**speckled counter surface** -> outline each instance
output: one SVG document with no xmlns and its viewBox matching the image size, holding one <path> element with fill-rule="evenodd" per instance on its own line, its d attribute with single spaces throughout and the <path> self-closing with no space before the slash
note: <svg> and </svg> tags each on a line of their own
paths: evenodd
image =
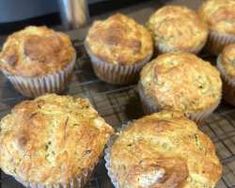
<svg viewBox="0 0 235 188">
<path fill-rule="evenodd" d="M 91 65 L 83 47 L 83 40 L 89 27 L 89 26 L 77 30 L 69 31 L 69 33 L 78 52 L 78 57 L 75 70 L 73 75 L 72 82 L 65 91 L 65 94 L 76 96 L 88 97 L 100 114 L 105 118 L 107 122 L 111 124 L 117 129 L 124 123 L 130 120 L 135 119 L 143 115 L 138 95 L 136 91 L 136 86 L 132 85 L 123 87 L 115 86 L 105 83 L 96 78 L 91 67 Z M 216 111 L 206 122 L 202 129 L 205 132 L 211 137 L 216 146 L 218 155 L 223 163 L 223 177 L 216 188 L 230 188 L 235 187 L 235 109 L 223 102 Z M 122 9 L 121 12 L 125 13 L 134 18 L 141 23 L 145 23 L 151 13 L 159 7 L 167 3 L 178 4 L 182 4 L 195 9 L 200 5 L 200 0 L 174 0 L 170 1 L 158 0 L 154 0 L 147 3 L 140 4 Z M 0 118 L 7 114 L 14 105 L 25 99 L 25 98 L 15 91 L 13 87 L 4 77 L 0 72 Z M 112 185 L 107 175 L 104 165 L 104 161 L 102 160 L 96 169 L 94 175 L 86 187 L 89 188 L 112 188 Z M 6 175 L 1 172 L 0 184 L 2 188 L 23 188 L 14 179 Z M 112 11 L 93 18 L 92 19 L 104 18 L 113 13 Z M 214 57 L 209 57 L 204 54 L 202 57 L 213 61 Z M 1 41 L 5 41 L 3 37 Z"/>
</svg>

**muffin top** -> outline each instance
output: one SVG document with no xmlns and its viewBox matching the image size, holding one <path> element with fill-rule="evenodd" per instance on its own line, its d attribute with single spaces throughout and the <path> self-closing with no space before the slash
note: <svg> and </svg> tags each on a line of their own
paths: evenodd
<svg viewBox="0 0 235 188">
<path fill-rule="evenodd" d="M 210 107 L 215 105 L 221 98 L 221 85 L 222 85 L 219 72 L 208 62 L 204 61 L 196 56 L 192 54 L 184 52 L 171 52 L 173 53 L 164 54 L 159 56 L 151 62 L 144 67 L 141 72 L 140 86 L 143 87 L 145 95 L 150 97 L 153 101 L 160 105 L 160 109 L 173 109 L 179 111 L 185 112 L 187 114 L 198 112 L 205 110 Z"/>
<path fill-rule="evenodd" d="M 163 7 L 155 12 L 150 18 L 147 24 L 147 26 L 153 34 L 157 46 L 162 46 L 166 48 L 170 49 L 170 51 L 191 51 L 195 49 L 193 48 L 198 48 L 202 47 L 205 43 L 207 38 L 208 32 L 206 24 L 200 20 L 199 16 L 192 10 L 184 6 L 170 5 Z"/>
<path fill-rule="evenodd" d="M 231 44 L 227 46 L 223 49 L 223 50 L 220 56 L 219 55 L 220 59 L 219 57 L 219 62 L 223 69 L 223 71 L 225 71 L 226 76 L 230 78 L 230 79 L 234 79 L 235 81 L 235 44 Z"/>
<path fill-rule="evenodd" d="M 15 75 L 18 75 L 27 77 L 36 76 L 40 76 L 48 74 L 53 73 L 62 69 L 72 61 L 75 56 L 75 51 L 71 43 L 70 38 L 66 34 L 59 32 L 55 32 L 55 31 L 44 26 L 40 27 L 33 26 L 29 26 L 22 30 L 14 33 L 8 37 L 6 41 L 3 46 L 2 52 L 0 54 L 0 68 L 5 71 Z"/>
<path fill-rule="evenodd" d="M 90 169 L 95 165 L 99 158 L 109 137 L 113 130 L 98 114 L 92 107 L 88 100 L 79 98 L 75 99 L 69 96 L 61 96 L 53 94 L 48 94 L 29 101 L 25 101 L 19 104 L 12 109 L 11 113 L 3 118 L 0 123 L 0 168 L 6 173 L 18 178 L 22 179 L 27 182 L 35 183 L 39 183 L 44 185 L 62 183 L 68 183 L 71 179 L 81 175 L 86 169 Z"/>
<path fill-rule="evenodd" d="M 234 35 L 235 33 L 235 1 L 233 0 L 206 0 L 202 5 L 199 10 L 199 13 L 202 18 L 208 23 L 209 28 L 213 31 L 215 31 L 221 33 L 230 34 Z"/>
<path fill-rule="evenodd" d="M 138 63 L 151 56 L 153 52 L 153 43 L 151 35 L 148 30 L 139 24 L 131 18 L 119 13 L 113 15 L 107 19 L 103 21 L 95 21 L 89 31 L 85 41 L 88 52 L 91 51 L 91 53 L 100 59 L 106 62 L 113 64 L 129 65 L 133 64 Z"/>
<path fill-rule="evenodd" d="M 184 188 L 189 187 L 191 188 L 214 187 L 221 175 L 222 169 L 221 165 L 216 155 L 214 146 L 211 140 L 203 133 L 198 129 L 196 124 L 184 117 L 180 114 L 175 112 L 162 112 L 149 115 L 130 123 L 124 131 L 120 132 L 119 136 L 115 141 L 110 151 L 110 170 L 119 184 L 119 187 L 126 188 L 153 188 L 162 187 L 167 188 L 171 187 Z"/>
</svg>

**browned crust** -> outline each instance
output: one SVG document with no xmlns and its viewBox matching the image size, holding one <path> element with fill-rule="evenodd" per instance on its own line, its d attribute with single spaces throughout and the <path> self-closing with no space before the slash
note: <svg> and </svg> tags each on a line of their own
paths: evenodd
<svg viewBox="0 0 235 188">
<path fill-rule="evenodd" d="M 152 55 L 153 51 L 153 44 L 151 34 L 147 31 L 148 30 L 136 22 L 131 18 L 119 13 L 113 15 L 107 19 L 103 21 L 95 21 L 89 31 L 85 41 L 88 46 L 93 54 L 100 59 L 108 63 L 128 65 L 129 64 L 139 63 L 140 62 L 147 57 Z"/>
<path fill-rule="evenodd" d="M 196 188 L 207 187 L 214 187 L 221 175 L 222 171 L 222 167 L 215 153 L 215 148 L 211 140 L 197 128 L 196 124 L 177 113 L 167 112 L 160 112 L 139 119 L 128 125 L 128 128 L 121 132 L 119 136 L 112 146 L 110 159 L 111 163 L 111 171 L 117 179 L 120 187 L 126 188 L 137 187 L 141 188 L 180 187 L 192 187 Z"/>
<path fill-rule="evenodd" d="M 142 69 L 141 74 L 140 82 L 147 96 L 154 100 L 156 104 L 160 109 L 171 110 L 171 109 L 181 111 L 188 114 L 199 112 L 208 109 L 216 104 L 220 101 L 222 89 L 222 83 L 219 72 L 208 62 L 206 62 L 194 55 L 189 53 L 181 52 L 177 52 L 173 53 L 169 53 L 159 56 L 151 62 L 149 63 Z"/>
<path fill-rule="evenodd" d="M 221 33 L 234 35 L 235 33 L 235 1 L 233 0 L 207 0 L 209 1 L 205 1 L 199 9 L 199 13 L 202 19 L 207 22 L 208 25 L 211 30 Z"/>
<path fill-rule="evenodd" d="M 174 5 L 167 5 L 159 9 L 153 14 L 150 17 L 147 23 L 147 27 L 149 28 L 153 35 L 155 40 L 155 44 L 159 50 L 164 49 L 167 51 L 179 51 L 198 52 L 204 45 L 207 39 L 208 31 L 207 25 L 204 23 L 196 13 L 196 12 L 184 6 Z"/>
<path fill-rule="evenodd" d="M 0 168 L 6 173 L 30 183 L 38 183 L 44 185 L 49 185 L 62 183 L 65 184 L 77 177 L 83 176 L 82 172 L 85 170 L 92 170 L 92 167 L 97 163 L 107 141 L 113 130 L 98 114 L 87 100 L 79 98 L 75 99 L 68 96 L 60 96 L 53 94 L 43 96 L 31 101 L 24 101 L 13 108 L 10 114 L 3 118 L 0 123 L 1 132 L 0 137 Z"/>
<path fill-rule="evenodd" d="M 8 37 L 5 43 L 4 43 L 2 51 L 0 55 L 0 65 L 1 69 L 10 73 L 11 74 L 29 77 L 34 76 L 41 76 L 47 74 L 53 73 L 62 69 L 71 62 L 75 55 L 75 51 L 69 38 L 66 34 L 60 32 L 56 32 L 44 26 L 43 27 L 29 26 L 22 30 L 14 33 Z"/>
</svg>

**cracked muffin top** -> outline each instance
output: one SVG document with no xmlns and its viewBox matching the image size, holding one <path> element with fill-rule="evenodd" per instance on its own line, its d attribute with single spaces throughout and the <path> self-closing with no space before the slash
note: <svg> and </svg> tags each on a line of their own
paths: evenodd
<svg viewBox="0 0 235 188">
<path fill-rule="evenodd" d="M 152 37 L 149 31 L 143 26 L 139 24 L 133 19 L 119 13 L 118 13 L 111 16 L 107 19 L 102 21 L 95 21 L 89 30 L 88 34 L 86 38 L 85 42 L 88 52 L 105 62 L 113 64 L 129 65 L 139 63 L 147 58 L 151 58 L 153 51 L 153 44 Z"/>
<path fill-rule="evenodd" d="M 14 107 L 11 112 L 2 119 L 0 123 L 0 167 L 5 173 L 13 176 L 26 182 L 48 185 L 59 183 L 67 183 L 72 179 L 80 176 L 84 171 L 92 169 L 99 159 L 106 143 L 113 131 L 112 127 L 105 123 L 105 122 L 92 107 L 88 100 L 79 98 L 75 98 L 68 96 L 61 96 L 53 94 L 48 94 L 35 99 L 22 102 Z"/>
<path fill-rule="evenodd" d="M 125 188 L 203 188 L 201 187 L 213 188 L 221 177 L 222 167 L 218 158 L 215 153 L 215 148 L 211 140 L 203 133 L 199 130 L 194 122 L 189 120 L 177 112 L 170 112 L 162 111 L 162 112 L 143 117 L 131 123 L 122 131 L 114 142 L 110 149 L 110 165 L 109 170 L 111 175 L 120 187 Z"/>
<path fill-rule="evenodd" d="M 0 54 L 0 67 L 2 70 L 14 75 L 18 75 L 27 77 L 36 76 L 40 76 L 56 72 L 63 69 L 65 67 L 75 58 L 75 51 L 72 45 L 70 38 L 65 34 L 61 32 L 57 32 L 44 26 L 39 27 L 33 26 L 29 26 L 24 29 L 14 33 L 8 37 L 6 41 L 3 46 L 2 51 Z"/>
</svg>

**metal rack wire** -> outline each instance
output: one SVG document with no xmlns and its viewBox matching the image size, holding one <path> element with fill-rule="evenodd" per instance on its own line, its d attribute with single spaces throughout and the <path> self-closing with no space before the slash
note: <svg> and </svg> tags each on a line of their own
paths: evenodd
<svg viewBox="0 0 235 188">
<path fill-rule="evenodd" d="M 93 105 L 104 118 L 117 129 L 124 123 L 130 120 L 135 119 L 143 115 L 139 98 L 134 85 L 121 87 L 107 84 L 97 79 L 93 72 L 87 56 L 83 47 L 82 41 L 76 40 L 73 45 L 76 47 L 79 59 L 78 58 L 73 77 L 72 82 L 64 93 L 76 96 L 80 96 L 89 98 Z M 235 187 L 235 109 L 223 102 L 213 115 L 206 121 L 205 125 L 200 128 L 211 137 L 216 146 L 218 155 L 223 165 L 223 176 L 217 187 L 220 188 L 230 188 Z M 11 84 L 0 74 L 0 118 L 10 111 L 13 106 L 19 102 L 25 99 L 25 98 L 16 92 Z M 112 187 L 104 167 L 104 161 L 102 160 L 97 167 L 93 176 L 86 187 L 89 188 L 107 188 Z M 0 184 L 2 188 L 24 188 L 12 178 L 1 172 Z"/>
</svg>

